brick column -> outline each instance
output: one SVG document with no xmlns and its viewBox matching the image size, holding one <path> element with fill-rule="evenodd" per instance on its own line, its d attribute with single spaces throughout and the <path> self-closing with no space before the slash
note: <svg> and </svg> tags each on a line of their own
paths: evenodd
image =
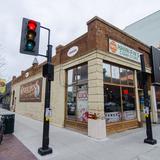
<svg viewBox="0 0 160 160">
<path fill-rule="evenodd" d="M 88 62 L 88 98 L 89 116 L 91 117 L 91 115 L 96 115 L 96 119 L 90 118 L 88 120 L 88 136 L 90 136 L 94 138 L 105 138 L 106 136 L 106 125 L 104 117 L 104 101 L 103 76 L 103 60 L 101 59 L 93 59 L 89 61 Z"/>
</svg>

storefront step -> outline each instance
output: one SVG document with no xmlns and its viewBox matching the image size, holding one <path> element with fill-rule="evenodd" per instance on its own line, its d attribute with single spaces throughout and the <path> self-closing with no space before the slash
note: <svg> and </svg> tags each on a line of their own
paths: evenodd
<svg viewBox="0 0 160 160">
<path fill-rule="evenodd" d="M 137 120 L 131 120 L 129 121 L 124 121 L 112 123 L 106 125 L 107 134 L 111 134 L 119 132 L 122 132 L 126 130 L 137 128 L 139 127 L 139 124 Z"/>
<path fill-rule="evenodd" d="M 88 126 L 87 123 L 85 123 L 77 121 L 70 120 L 66 120 L 65 123 L 65 128 L 78 132 L 82 133 L 83 134 L 87 135 Z"/>
</svg>

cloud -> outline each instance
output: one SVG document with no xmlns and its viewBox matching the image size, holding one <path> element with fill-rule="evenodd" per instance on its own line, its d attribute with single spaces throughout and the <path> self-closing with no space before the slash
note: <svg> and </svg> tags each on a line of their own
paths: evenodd
<svg viewBox="0 0 160 160">
<path fill-rule="evenodd" d="M 159 0 L 150 1 L 142 0 L 137 1 L 133 0 L 120 0 L 83 0 L 79 1 L 73 0 L 53 0 L 55 1 L 47 0 L 15 0 L 13 1 L 9 0 L 1 1 L 0 10 L 1 10 L 0 19 L 0 27 L 1 25 L 0 34 L 0 45 L 3 47 L 0 47 L 0 54 L 5 55 L 7 64 L 5 67 L 6 69 L 3 74 L 5 79 L 10 79 L 14 75 L 19 75 L 21 71 L 26 69 L 31 66 L 34 57 L 25 55 L 19 53 L 20 38 L 22 21 L 23 17 L 36 20 L 42 23 L 40 24 L 47 27 L 51 28 L 51 44 L 53 44 L 53 52 L 55 51 L 55 47 L 60 44 L 66 44 L 85 33 L 87 31 L 87 27 L 86 22 L 94 16 L 98 16 L 118 27 L 122 29 L 126 26 L 158 10 L 160 4 Z M 46 50 L 47 33 L 43 31 L 41 34 L 40 52 L 45 54 Z M 40 62 L 46 59 L 38 57 L 39 62 Z"/>
</svg>

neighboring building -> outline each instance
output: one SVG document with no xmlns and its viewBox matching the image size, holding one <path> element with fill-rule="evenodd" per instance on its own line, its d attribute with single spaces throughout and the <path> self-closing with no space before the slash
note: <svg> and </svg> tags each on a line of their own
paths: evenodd
<svg viewBox="0 0 160 160">
<path fill-rule="evenodd" d="M 143 94 L 139 79 L 139 71 L 141 70 L 140 61 L 140 54 L 144 54 L 145 58 L 146 70 L 148 74 L 148 88 L 152 103 L 154 101 L 153 92 L 151 84 L 151 69 L 149 57 L 150 53 L 150 49 L 148 46 L 134 38 L 112 25 L 97 17 L 95 17 L 87 23 L 88 27 L 88 31 L 85 34 L 64 46 L 60 45 L 56 48 L 56 55 L 52 58 L 52 62 L 54 65 L 54 80 L 51 87 L 51 107 L 53 111 L 53 115 L 51 123 L 57 126 L 72 128 L 80 131 L 87 132 L 89 136 L 96 138 L 104 138 L 108 134 L 134 128 L 141 126 L 143 119 Z M 31 117 L 42 121 L 43 115 L 45 92 L 45 78 L 42 77 L 42 64 L 39 65 L 34 65 L 25 71 L 22 71 L 20 77 L 13 77 L 12 84 L 12 97 L 11 108 L 20 114 Z M 153 111 L 153 118 L 154 116 L 154 109 Z"/>
<path fill-rule="evenodd" d="M 131 24 L 126 27 L 125 27 L 124 31 L 140 40 L 149 46 L 151 46 L 151 45 L 156 47 L 160 47 L 160 16 L 160 10 L 152 14 L 147 16 L 142 19 Z"/>
<path fill-rule="evenodd" d="M 11 92 L 11 81 L 7 83 L 6 86 L 6 90 L 3 95 L 2 93 L 0 96 L 0 101 L 1 107 L 6 109 L 9 110 L 10 110 L 10 106 Z"/>
<path fill-rule="evenodd" d="M 145 43 L 149 46 L 153 46 L 160 49 L 160 9 L 159 11 L 152 13 L 154 14 L 149 15 L 138 21 L 133 23 L 125 28 L 124 31 L 140 40 Z M 160 119 L 160 85 L 155 85 L 155 87 L 153 88 L 156 92 L 156 96 L 155 94 L 156 99 L 155 104 L 154 104 L 157 111 L 156 121 L 158 121 L 158 119 Z"/>
</svg>

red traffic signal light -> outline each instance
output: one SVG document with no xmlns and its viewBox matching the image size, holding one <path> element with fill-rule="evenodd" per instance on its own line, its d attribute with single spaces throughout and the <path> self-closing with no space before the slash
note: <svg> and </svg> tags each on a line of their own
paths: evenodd
<svg viewBox="0 0 160 160">
<path fill-rule="evenodd" d="M 40 27 L 40 23 L 33 20 L 28 20 L 30 19 L 23 18 L 22 27 L 21 41 L 20 50 L 21 53 L 33 55 L 37 55 L 39 51 L 39 43 Z"/>
<path fill-rule="evenodd" d="M 36 27 L 37 27 L 37 23 L 35 21 L 31 20 L 29 20 L 28 23 L 28 29 L 31 30 L 35 31 Z"/>
</svg>

